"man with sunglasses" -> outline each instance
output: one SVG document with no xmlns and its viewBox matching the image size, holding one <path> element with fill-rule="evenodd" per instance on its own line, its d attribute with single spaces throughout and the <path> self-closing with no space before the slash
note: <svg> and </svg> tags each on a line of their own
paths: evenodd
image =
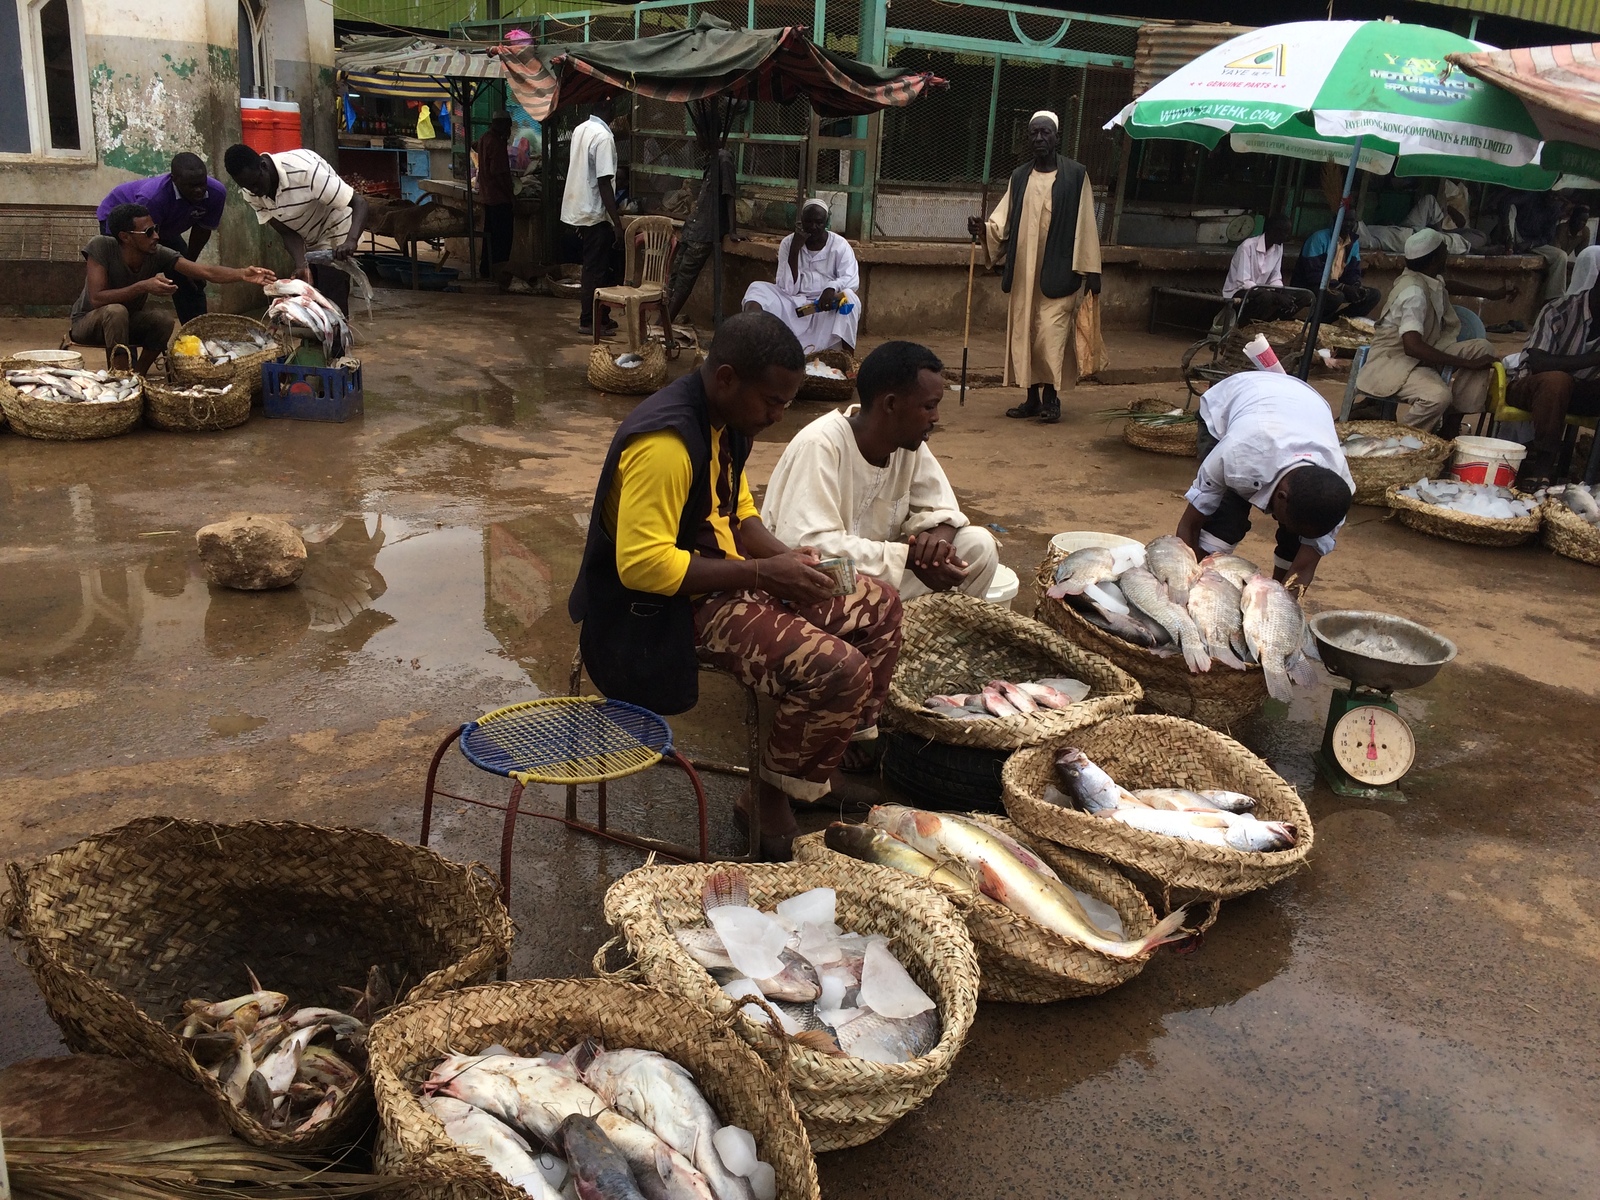
<svg viewBox="0 0 1600 1200">
<path fill-rule="evenodd" d="M 124 183 L 112 189 L 98 207 L 96 215 L 102 234 L 108 234 L 107 220 L 111 210 L 124 203 L 145 206 L 159 230 L 159 243 L 196 262 L 212 235 L 220 226 L 226 199 L 225 185 L 208 175 L 202 158 L 186 151 L 173 157 L 168 173 Z M 185 323 L 208 310 L 204 282 L 169 272 L 168 278 L 177 286 L 171 297 L 180 322 Z"/>
<path fill-rule="evenodd" d="M 201 284 L 246 282 L 262 285 L 275 281 L 274 273 L 263 267 L 234 268 L 199 264 L 159 242 L 160 231 L 147 209 L 139 204 L 119 204 L 106 217 L 107 234 L 92 238 L 82 252 L 86 262 L 86 286 L 72 309 L 71 341 L 79 344 L 105 346 L 109 367 L 129 366 L 145 375 L 164 349 L 176 322 L 165 312 L 144 310 L 148 296 L 172 296 L 177 287 L 165 274 L 170 271 Z M 118 346 L 141 351 L 136 364 L 126 364 L 113 356 Z"/>
</svg>

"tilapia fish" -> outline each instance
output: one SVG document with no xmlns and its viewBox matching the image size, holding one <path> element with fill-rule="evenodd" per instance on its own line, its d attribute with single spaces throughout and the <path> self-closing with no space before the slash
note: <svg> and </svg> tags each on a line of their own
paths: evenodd
<svg viewBox="0 0 1600 1200">
<path fill-rule="evenodd" d="M 1145 937 L 1131 941 L 1111 937 L 1088 916 L 1080 899 L 1037 857 L 1006 834 L 977 822 L 896 806 L 881 806 L 872 810 L 869 820 L 922 853 L 968 862 L 980 875 L 982 893 L 1067 940 L 1083 944 L 1113 958 L 1138 958 L 1146 956 L 1164 943 L 1181 938 L 1184 912 L 1181 908 L 1152 929 Z M 840 1029 L 840 1045 L 844 1046 L 844 1028 Z"/>
<path fill-rule="evenodd" d="M 1261 573 L 1260 568 L 1250 560 L 1234 554 L 1217 552 L 1206 556 L 1198 563 L 1202 570 L 1213 570 L 1241 589 L 1250 578 Z"/>
<path fill-rule="evenodd" d="M 837 1031 L 838 1043 L 844 1054 L 870 1061 L 887 1062 L 904 1062 L 927 1055 L 938 1043 L 941 1031 L 940 1019 L 936 1009 L 930 1009 L 909 1018 L 888 1018 L 866 1009 L 849 1021 L 842 1023 Z"/>
<path fill-rule="evenodd" d="M 1282 585 L 1267 577 L 1257 576 L 1246 583 L 1242 595 L 1242 625 L 1247 645 L 1262 666 L 1269 695 L 1285 703 L 1292 698 L 1291 683 L 1309 687 L 1316 682 L 1315 668 L 1306 651 L 1310 635 L 1301 607 Z"/>
<path fill-rule="evenodd" d="M 1560 497 L 1570 511 L 1592 524 L 1600 523 L 1600 504 L 1590 492 L 1577 485 L 1569 485 Z"/>
<path fill-rule="evenodd" d="M 1193 550 L 1181 539 L 1172 534 L 1153 539 L 1146 547 L 1146 568 L 1164 584 L 1173 603 L 1182 605 L 1187 602 L 1189 590 L 1201 572 Z"/>
<path fill-rule="evenodd" d="M 1162 626 L 1179 646 L 1191 672 L 1208 672 L 1212 663 L 1202 634 L 1186 610 L 1169 597 L 1166 587 L 1148 569 L 1134 568 L 1124 573 L 1118 581 L 1123 593 L 1136 608 Z"/>
<path fill-rule="evenodd" d="M 558 1142 L 568 1162 L 579 1200 L 637 1200 L 643 1196 L 630 1171 L 630 1165 L 594 1120 L 574 1113 L 561 1123 Z"/>
<path fill-rule="evenodd" d="M 1210 813 L 1182 812 L 1135 807 L 1119 808 L 1098 815 L 1145 831 L 1243 851 L 1268 852 L 1294 847 L 1297 837 L 1294 827 L 1283 822 L 1267 822 L 1218 810 Z"/>
<path fill-rule="evenodd" d="M 829 825 L 824 834 L 824 843 L 832 850 L 862 861 L 880 864 L 941 884 L 965 895 L 977 895 L 977 889 L 970 879 L 871 825 L 835 822 Z"/>
<path fill-rule="evenodd" d="M 1243 670 L 1247 667 L 1243 659 L 1246 648 L 1242 625 L 1241 589 L 1217 572 L 1209 569 L 1202 571 L 1190 591 L 1186 608 L 1205 641 L 1209 653 L 1214 661 L 1232 669 Z"/>
<path fill-rule="evenodd" d="M 1054 599 L 1080 594 L 1090 585 L 1115 579 L 1117 575 L 1115 560 L 1109 548 L 1089 547 L 1069 553 L 1057 566 L 1054 575 L 1055 581 L 1045 594 Z"/>
<path fill-rule="evenodd" d="M 527 1142 L 506 1124 L 480 1109 L 450 1096 L 435 1095 L 422 1098 L 422 1107 L 440 1121 L 451 1141 L 487 1161 L 497 1173 L 538 1200 L 559 1200 L 560 1193 L 551 1188 L 541 1174 Z"/>
<path fill-rule="evenodd" d="M 1254 798 L 1241 793 L 1220 789 L 1193 789 L 1164 788 L 1160 789 L 1133 789 L 1132 795 L 1148 807 L 1170 809 L 1174 811 L 1225 811 L 1237 813 L 1249 812 L 1256 806 Z"/>
</svg>

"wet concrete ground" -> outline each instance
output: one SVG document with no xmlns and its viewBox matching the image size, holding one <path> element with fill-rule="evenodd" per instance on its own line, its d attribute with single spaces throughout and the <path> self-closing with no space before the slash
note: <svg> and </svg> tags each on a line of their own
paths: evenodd
<svg viewBox="0 0 1600 1200">
<path fill-rule="evenodd" d="M 926 1106 L 867 1147 L 822 1157 L 825 1193 L 838 1197 L 1156 1196 L 1476 1197 L 1592 1195 L 1600 1154 L 1600 1057 L 1592 1022 L 1600 941 L 1600 875 L 1591 832 L 1600 783 L 1599 573 L 1536 548 L 1485 550 L 1435 541 L 1359 508 L 1311 595 L 1313 607 L 1376 607 L 1419 619 L 1459 642 L 1461 660 L 1402 702 L 1420 745 L 1405 804 L 1341 801 L 1315 782 L 1310 765 L 1332 681 L 1235 731 L 1306 795 L 1318 832 L 1310 869 L 1271 891 L 1229 904 L 1197 953 L 1160 953 L 1136 981 L 1099 998 L 1040 1008 L 986 1004 L 949 1081 Z M 478 712 L 565 686 L 576 635 L 564 612 L 598 463 L 627 402 L 587 390 L 570 307 L 553 300 L 382 293 L 365 359 L 367 416 L 342 427 L 257 420 L 222 435 L 144 433 L 103 442 L 53 445 L 0 434 L 0 815 L 5 858 L 26 861 L 139 815 L 299 819 L 416 837 L 423 773 L 441 735 Z M 969 509 L 1006 529 L 1002 558 L 1028 580 L 1051 533 L 1080 527 L 1151 537 L 1176 523 L 1191 464 L 1131 450 L 1091 412 L 1172 386 L 1082 388 L 1051 431 L 999 418 L 1017 394 L 986 389 L 947 409 L 935 446 Z M 599 897 L 641 857 L 528 818 L 516 832 L 514 975 L 583 974 L 605 936 Z M 254 597 L 208 590 L 193 555 L 193 530 L 233 511 L 280 513 L 311 531 L 311 564 L 299 588 Z M 0 1064 L 63 1049 L 25 970 L 0 955 Z M 613 790 L 617 818 L 686 838 L 692 829 L 684 793 L 666 772 Z M 694 752 L 739 760 L 738 698 L 711 687 L 703 707 L 673 725 Z M 449 802 L 440 810 L 434 844 L 457 860 L 498 861 L 497 816 Z M 0 322 L 0 351 L 56 343 L 59 322 Z M 451 754 L 444 770 L 451 790 L 497 799 L 504 789 Z M 1138 363 L 1174 360 L 1181 345 L 1128 337 L 1116 349 Z M 757 450 L 751 475 L 763 481 L 803 407 Z M 728 785 L 718 783 L 713 835 L 732 850 Z M 1271 553 L 1259 528 L 1245 552 Z"/>
</svg>

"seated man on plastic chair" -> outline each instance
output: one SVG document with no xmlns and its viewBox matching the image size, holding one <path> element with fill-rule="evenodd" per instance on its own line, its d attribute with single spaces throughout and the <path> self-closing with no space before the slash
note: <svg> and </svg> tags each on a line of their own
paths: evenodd
<svg viewBox="0 0 1600 1200">
<path fill-rule="evenodd" d="M 1458 435 L 1464 415 L 1486 410 L 1491 370 L 1497 359 L 1492 345 L 1484 339 L 1460 340 L 1461 323 L 1449 296 L 1453 294 L 1499 299 L 1515 297 L 1515 288 L 1484 289 L 1444 279 L 1442 273 L 1448 253 L 1441 233 L 1427 228 L 1412 234 L 1404 245 L 1407 265 L 1392 289 L 1379 320 L 1365 364 L 1357 379 L 1357 388 L 1367 396 L 1410 403 L 1402 422 L 1413 427 L 1434 431 L 1447 440 Z M 1448 368 L 1454 372 L 1447 382 L 1442 372 Z M 1354 410 L 1352 417 L 1376 415 Z"/>
<path fill-rule="evenodd" d="M 1508 405 L 1533 413 L 1534 437 L 1518 477 L 1518 487 L 1534 491 L 1549 484 L 1558 460 L 1567 416 L 1600 416 L 1600 247 L 1590 247 L 1579 253 L 1572 280 L 1563 298 L 1549 302 L 1540 312 L 1520 360 L 1509 370 Z"/>
<path fill-rule="evenodd" d="M 819 557 L 811 547 L 788 548 L 762 525 L 743 470 L 754 436 L 779 421 L 801 386 L 806 358 L 797 339 L 777 318 L 765 313 L 743 313 L 724 320 L 701 366 L 644 400 L 622 424 L 612 441 L 598 484 L 585 554 L 569 603 L 570 617 L 583 625 L 579 644 L 591 678 L 604 694 L 668 715 L 686 710 L 697 701 L 697 660 L 725 671 L 777 701 L 757 778 L 737 805 L 738 820 L 747 825 L 751 803 L 759 805 L 763 857 L 784 861 L 797 828 L 791 801 L 815 803 L 828 796 L 853 744 L 872 741 L 900 648 L 900 600 L 893 588 L 861 574 L 851 595 L 834 596 L 832 577 L 816 568 Z"/>
</svg>

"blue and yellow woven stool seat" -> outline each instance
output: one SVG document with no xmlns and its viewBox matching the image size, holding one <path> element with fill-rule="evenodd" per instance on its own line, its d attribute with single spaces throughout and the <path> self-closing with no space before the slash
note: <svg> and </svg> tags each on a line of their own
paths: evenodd
<svg viewBox="0 0 1600 1200">
<path fill-rule="evenodd" d="M 461 727 L 461 753 L 478 768 L 528 784 L 593 784 L 625 777 L 652 767 L 674 751 L 671 732 L 664 718 L 641 707 L 600 697 L 564 696 L 525 702 L 495 710 Z"/>
</svg>

